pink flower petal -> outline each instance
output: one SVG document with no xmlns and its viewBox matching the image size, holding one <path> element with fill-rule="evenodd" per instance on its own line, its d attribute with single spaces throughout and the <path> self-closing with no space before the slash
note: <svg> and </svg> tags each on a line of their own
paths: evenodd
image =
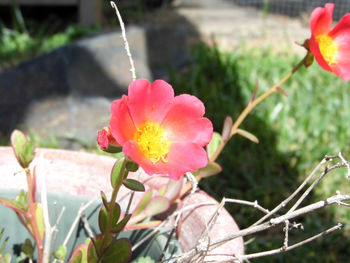
<svg viewBox="0 0 350 263">
<path fill-rule="evenodd" d="M 203 146 L 209 143 L 212 137 L 213 132 L 213 128 L 212 123 L 208 119 L 203 117 L 205 110 L 203 103 L 199 99 L 194 96 L 183 94 L 175 97 L 174 102 L 169 110 L 162 123 L 161 126 L 165 131 L 167 139 L 171 142 L 176 142 L 174 143 L 183 142 L 196 143 Z"/>
<path fill-rule="evenodd" d="M 110 120 L 110 129 L 113 136 L 120 145 L 123 145 L 127 140 L 132 140 L 136 130 L 134 123 L 129 113 L 128 104 L 128 97 L 123 94 L 122 99 L 114 101 L 111 106 L 111 110 L 112 116 Z"/>
<path fill-rule="evenodd" d="M 333 66 L 332 64 L 332 69 L 333 73 L 342 78 L 346 81 L 349 81 L 350 79 L 350 64 L 348 63 L 338 63 Z"/>
<path fill-rule="evenodd" d="M 341 77 L 345 80 L 349 80 L 350 72 L 350 14 L 346 14 L 340 21 L 334 29 L 330 32 L 330 36 L 334 38 L 334 41 L 338 48 L 336 59 L 337 63 L 333 69 L 335 74 Z"/>
<path fill-rule="evenodd" d="M 320 7 L 318 7 L 314 9 L 311 15 L 310 30 L 311 28 L 312 35 L 314 35 L 327 34 L 331 29 L 333 21 L 333 14 L 334 4 L 332 3 L 327 3 L 324 8 Z"/>
<path fill-rule="evenodd" d="M 151 85 L 147 80 L 143 79 L 139 79 L 129 84 L 128 101 L 128 106 L 133 120 L 136 126 L 137 127 L 145 122 L 153 122 L 160 123 L 168 111 L 169 108 L 174 97 L 174 93 L 172 88 L 169 84 L 162 80 L 157 80 Z"/>
<path fill-rule="evenodd" d="M 349 40 L 350 28 L 350 14 L 345 14 L 347 15 L 344 15 L 335 27 L 329 32 L 329 36 L 331 36 L 334 40 L 339 41 L 339 43 L 343 42 L 347 42 L 347 44 Z"/>
<path fill-rule="evenodd" d="M 151 175 L 156 174 L 160 174 L 167 175 L 171 178 L 175 180 L 179 179 L 187 172 L 193 172 L 199 168 L 205 167 L 208 162 L 207 153 L 202 147 L 197 144 L 189 143 L 177 143 L 170 146 L 169 152 L 166 158 L 166 162 L 160 161 L 154 164 L 146 158 L 144 156 L 140 151 L 137 143 L 133 141 L 130 141 L 125 144 L 123 148 L 123 152 L 130 158 L 140 165 L 147 174 Z"/>
<path fill-rule="evenodd" d="M 186 172 L 193 172 L 200 168 L 205 167 L 208 163 L 208 159 L 206 151 L 198 144 L 186 143 L 176 143 L 172 144 L 166 159 L 167 161 L 166 163 L 162 162 L 156 163 L 160 170 L 165 170 L 171 179 L 177 180 L 181 178 Z"/>
</svg>

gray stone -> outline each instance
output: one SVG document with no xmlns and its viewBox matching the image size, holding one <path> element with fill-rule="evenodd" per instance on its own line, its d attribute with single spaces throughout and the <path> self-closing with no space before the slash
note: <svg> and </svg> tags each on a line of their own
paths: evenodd
<svg viewBox="0 0 350 263">
<path fill-rule="evenodd" d="M 110 107 L 112 100 L 102 97 L 80 97 L 70 95 L 59 97 L 57 96 L 44 99 L 30 104 L 27 109 L 24 120 L 22 125 L 42 138 L 55 138 L 58 142 L 60 148 L 79 150 L 82 147 L 92 147 L 96 142 L 97 132 L 109 123 L 110 113 Z"/>
<path fill-rule="evenodd" d="M 26 62 L 13 69 L 0 73 L 0 132 L 7 135 L 12 129 L 20 127 L 26 130 L 33 130 L 43 135 L 55 136 L 61 138 L 78 138 L 82 142 L 88 144 L 95 140 L 97 130 L 108 124 L 109 110 L 109 102 L 127 92 L 127 88 L 132 79 L 129 62 L 119 30 L 97 35 L 66 46 Z M 145 78 L 151 81 L 157 78 L 166 78 L 166 66 L 178 68 L 184 65 L 189 59 L 184 32 L 180 30 L 150 25 L 146 27 L 128 27 L 126 31 L 138 78 Z M 103 103 L 101 97 L 107 98 Z M 68 142 L 67 148 L 71 148 Z"/>
</svg>

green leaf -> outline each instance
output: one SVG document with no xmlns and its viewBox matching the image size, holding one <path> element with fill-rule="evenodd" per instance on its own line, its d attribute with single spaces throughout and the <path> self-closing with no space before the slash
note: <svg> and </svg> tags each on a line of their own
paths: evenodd
<svg viewBox="0 0 350 263">
<path fill-rule="evenodd" d="M 35 212 L 36 220 L 39 232 L 39 233 L 42 239 L 44 236 L 45 228 L 43 214 L 43 210 L 41 204 L 37 203 L 36 205 Z"/>
<path fill-rule="evenodd" d="M 313 64 L 314 60 L 314 55 L 310 52 L 308 52 L 306 58 L 304 60 L 304 66 L 307 67 L 311 66 Z"/>
<path fill-rule="evenodd" d="M 218 148 L 222 141 L 222 138 L 220 134 L 214 131 L 213 136 L 209 144 L 207 145 L 207 149 L 208 157 L 211 158 L 211 157 L 215 152 Z"/>
<path fill-rule="evenodd" d="M 181 179 L 177 180 L 169 179 L 169 181 L 166 187 L 165 194 L 164 192 L 164 197 L 168 198 L 171 201 L 169 202 L 173 202 L 180 194 L 183 184 L 183 176 Z"/>
<path fill-rule="evenodd" d="M 162 196 L 157 196 L 155 197 L 154 197 L 150 200 L 145 209 L 144 212 L 147 216 L 153 216 L 164 212 L 169 208 L 170 204 L 169 200 L 166 197 Z"/>
<path fill-rule="evenodd" d="M 130 219 L 131 218 L 131 214 L 128 214 L 124 216 L 124 217 L 119 223 L 112 227 L 112 232 L 114 233 L 118 233 L 122 231 L 123 231 L 124 228 Z"/>
<path fill-rule="evenodd" d="M 13 149 L 17 160 L 22 167 L 23 168 L 27 168 L 32 161 L 34 157 L 34 148 L 29 140 L 29 139 L 23 132 L 18 130 L 14 130 L 11 135 L 11 139 L 10 137 L 12 147 Z"/>
<path fill-rule="evenodd" d="M 162 222 L 161 220 L 153 220 L 155 221 L 150 221 L 144 222 L 129 226 L 126 229 L 126 231 L 130 231 L 143 229 L 152 228 L 159 226 Z"/>
<path fill-rule="evenodd" d="M 218 164 L 214 162 L 209 162 L 206 167 L 201 168 L 197 170 L 197 176 L 204 178 L 212 176 L 217 174 L 221 172 L 222 171 L 222 167 Z"/>
<path fill-rule="evenodd" d="M 11 261 L 12 257 L 10 253 L 6 253 L 5 256 L 0 255 L 0 263 L 11 263 Z"/>
<path fill-rule="evenodd" d="M 116 203 L 113 210 L 112 220 L 111 224 L 112 222 L 112 225 L 114 225 L 118 223 L 120 217 L 121 209 L 118 203 Z"/>
<path fill-rule="evenodd" d="M 19 207 L 20 207 L 24 210 L 27 210 L 24 208 L 26 208 L 28 203 L 27 200 L 27 195 L 25 191 L 24 190 L 20 190 L 19 194 L 18 195 L 15 200 L 17 203 Z"/>
<path fill-rule="evenodd" d="M 100 210 L 98 218 L 98 222 L 101 233 L 105 233 L 107 225 L 107 219 L 108 215 L 106 207 L 102 206 Z"/>
<path fill-rule="evenodd" d="M 53 253 L 54 258 L 60 261 L 64 261 L 64 259 L 65 259 L 67 255 L 67 251 L 66 247 L 65 247 L 61 245 L 61 247 L 60 245 L 56 252 Z"/>
<path fill-rule="evenodd" d="M 145 189 L 144 185 L 140 182 L 136 180 L 132 179 L 127 179 L 123 180 L 123 185 L 129 189 L 135 191 L 144 192 L 145 190 Z"/>
<path fill-rule="evenodd" d="M 71 257 L 68 262 L 69 263 L 85 263 L 89 262 L 90 263 L 90 261 L 88 261 L 88 245 L 86 244 L 82 244 L 75 248 L 74 250 Z M 91 261 L 91 263 L 94 262 L 94 263 L 98 261 L 97 260 L 95 261 Z"/>
<path fill-rule="evenodd" d="M 106 207 L 102 206 L 100 210 L 98 220 L 100 231 L 103 233 L 107 232 L 106 231 L 108 214 L 107 209 Z M 116 203 L 113 209 L 113 212 L 111 220 L 112 220 L 111 223 L 112 226 L 117 224 L 118 223 L 121 211 L 120 205 Z"/>
<path fill-rule="evenodd" d="M 5 261 L 6 263 L 10 263 L 12 258 L 12 255 L 10 253 L 6 253 L 5 256 Z"/>
<path fill-rule="evenodd" d="M 107 249 L 107 253 L 105 254 L 103 259 L 103 263 L 124 263 L 128 262 L 131 258 L 131 245 L 130 241 L 126 238 L 116 240 L 113 244 L 112 242 L 110 249 Z"/>
<path fill-rule="evenodd" d="M 113 188 L 115 188 L 120 180 L 122 178 L 119 178 L 124 176 L 122 175 L 120 175 L 122 166 L 123 166 L 124 158 L 120 158 L 122 159 L 117 160 L 112 169 L 111 176 L 111 184 Z"/>
<path fill-rule="evenodd" d="M 69 262 L 74 263 L 83 263 L 82 258 L 83 258 L 83 254 L 82 251 L 78 251 L 73 257 L 72 255 L 72 260 Z"/>
<path fill-rule="evenodd" d="M 165 185 L 161 187 L 158 192 L 158 195 L 162 195 L 163 196 L 164 195 L 167 188 L 167 185 Z"/>
<path fill-rule="evenodd" d="M 108 210 L 108 202 L 105 194 L 102 190 L 100 193 L 104 207 Z"/>
<path fill-rule="evenodd" d="M 134 211 L 133 215 L 137 215 L 141 213 L 145 208 L 152 197 L 153 194 L 151 190 L 149 190 L 145 192 L 137 206 L 135 210 Z"/>
<path fill-rule="evenodd" d="M 236 129 L 237 133 L 246 138 L 255 143 L 259 143 L 259 141 L 257 137 L 251 133 L 242 129 L 237 129 L 237 131 Z"/>
<path fill-rule="evenodd" d="M 150 257 L 148 256 L 144 257 L 142 256 L 138 258 L 137 259 L 135 263 L 155 263 L 155 261 Z"/>
<path fill-rule="evenodd" d="M 117 146 L 109 145 L 108 148 L 103 150 L 104 151 L 110 153 L 118 153 L 122 152 L 122 148 L 121 146 Z"/>
<path fill-rule="evenodd" d="M 17 212 L 25 216 L 29 215 L 28 214 L 27 211 L 25 211 L 23 207 L 20 207 L 16 201 L 5 198 L 0 197 L 0 203 L 7 207 L 12 209 L 16 212 Z"/>
<path fill-rule="evenodd" d="M 131 172 L 136 172 L 138 170 L 139 166 L 137 163 L 131 160 L 129 160 L 126 165 L 126 169 Z"/>
<path fill-rule="evenodd" d="M 222 132 L 222 140 L 225 142 L 229 140 L 230 138 L 230 136 L 233 124 L 232 118 L 229 116 L 227 116 L 224 121 Z"/>
<path fill-rule="evenodd" d="M 92 263 L 97 263 L 98 261 L 98 253 L 95 251 L 101 249 L 102 241 L 102 235 L 98 235 L 93 238 L 90 239 L 90 242 L 87 249 L 87 262 Z"/>
<path fill-rule="evenodd" d="M 35 249 L 31 241 L 27 238 L 24 243 L 23 243 L 21 247 L 21 251 L 29 258 L 33 258 L 34 251 Z"/>
</svg>

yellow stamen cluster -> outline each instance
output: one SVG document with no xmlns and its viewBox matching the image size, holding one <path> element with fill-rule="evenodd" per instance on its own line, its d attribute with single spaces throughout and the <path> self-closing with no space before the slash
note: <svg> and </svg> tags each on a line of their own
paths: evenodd
<svg viewBox="0 0 350 263">
<path fill-rule="evenodd" d="M 338 46 L 334 43 L 334 39 L 327 35 L 319 35 L 316 37 L 316 41 L 318 42 L 321 54 L 328 64 L 337 63 L 336 59 L 336 55 L 338 50 Z"/>
<path fill-rule="evenodd" d="M 137 131 L 134 136 L 134 140 L 138 143 L 139 148 L 146 158 L 150 160 L 153 163 L 160 161 L 166 162 L 166 156 L 169 151 L 169 142 L 165 136 L 164 131 L 157 123 L 148 122 L 143 125 L 137 129 Z"/>
</svg>

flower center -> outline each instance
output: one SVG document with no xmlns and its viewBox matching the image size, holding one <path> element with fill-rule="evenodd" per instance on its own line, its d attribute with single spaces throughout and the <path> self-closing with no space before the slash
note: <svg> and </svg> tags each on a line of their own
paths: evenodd
<svg viewBox="0 0 350 263">
<path fill-rule="evenodd" d="M 338 46 L 336 45 L 331 37 L 327 35 L 320 35 L 316 37 L 316 39 L 319 45 L 320 51 L 322 55 L 328 64 L 336 63 L 336 59 L 335 57 L 338 50 Z"/>
<path fill-rule="evenodd" d="M 138 129 L 134 136 L 134 140 L 138 143 L 139 148 L 146 158 L 150 160 L 153 164 L 161 160 L 164 162 L 166 162 L 165 158 L 169 151 L 169 145 L 168 141 L 165 136 L 163 130 L 157 123 L 147 122 Z"/>
</svg>

